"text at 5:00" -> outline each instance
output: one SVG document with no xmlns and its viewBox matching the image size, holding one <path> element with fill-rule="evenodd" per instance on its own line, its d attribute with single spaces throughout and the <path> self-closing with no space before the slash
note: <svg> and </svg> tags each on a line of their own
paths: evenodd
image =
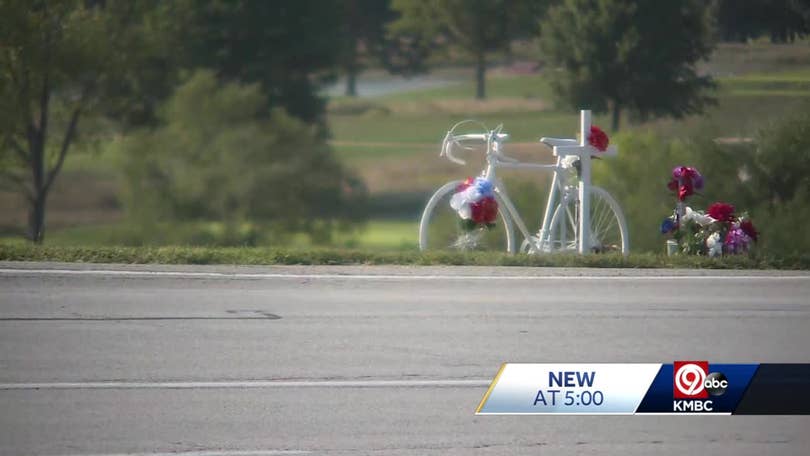
<svg viewBox="0 0 810 456">
<path fill-rule="evenodd" d="M 576 391 L 566 390 L 566 391 L 554 389 L 542 390 L 538 390 L 533 406 L 555 406 L 559 405 L 566 406 L 600 406 L 604 401 L 604 397 L 602 392 L 597 390 L 593 391 L 587 390 Z"/>
</svg>

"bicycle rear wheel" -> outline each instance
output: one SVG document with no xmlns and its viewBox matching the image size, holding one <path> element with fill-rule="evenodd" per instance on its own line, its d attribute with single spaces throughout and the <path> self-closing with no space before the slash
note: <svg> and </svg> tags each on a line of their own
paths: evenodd
<svg viewBox="0 0 810 456">
<path fill-rule="evenodd" d="M 613 197 L 604 189 L 597 187 L 590 187 L 590 227 L 589 246 L 588 250 L 592 253 L 605 253 L 616 252 L 625 255 L 629 254 L 629 239 L 626 221 L 620 207 Z M 548 242 L 548 250 L 555 252 L 578 252 L 579 235 L 579 198 L 572 198 L 568 201 L 560 204 L 556 208 L 550 224 Z"/>
<path fill-rule="evenodd" d="M 495 197 L 499 205 L 499 216 L 496 220 L 495 226 L 491 228 L 481 227 L 469 231 L 461 227 L 461 220 L 456 212 L 450 205 L 450 200 L 455 193 L 462 181 L 452 181 L 439 188 L 429 200 L 424 210 L 420 221 L 419 236 L 419 247 L 421 251 L 496 251 L 514 253 L 515 249 L 514 233 L 511 219 L 503 209 L 501 197 L 496 192 Z"/>
</svg>

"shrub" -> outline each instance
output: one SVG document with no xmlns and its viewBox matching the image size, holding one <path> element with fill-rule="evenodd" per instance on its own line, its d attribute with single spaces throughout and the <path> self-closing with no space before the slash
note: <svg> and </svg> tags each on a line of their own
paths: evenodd
<svg viewBox="0 0 810 456">
<path fill-rule="evenodd" d="M 245 238 L 236 231 L 245 221 L 261 225 L 263 230 L 278 233 L 305 232 L 320 240 L 328 237 L 335 221 L 340 225 L 362 219 L 366 191 L 362 182 L 344 169 L 317 133 L 316 129 L 288 115 L 281 109 L 265 112 L 266 103 L 257 85 L 220 84 L 210 71 L 198 71 L 179 87 L 168 101 L 162 114 L 163 126 L 133 136 L 128 140 L 126 201 L 128 212 L 146 228 L 159 221 L 200 220 L 219 221 L 225 224 L 225 233 L 220 237 L 226 243 Z"/>
</svg>

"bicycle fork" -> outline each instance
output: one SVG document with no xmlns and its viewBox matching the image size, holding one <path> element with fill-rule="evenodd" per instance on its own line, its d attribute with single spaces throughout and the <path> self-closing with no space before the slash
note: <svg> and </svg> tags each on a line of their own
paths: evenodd
<svg viewBox="0 0 810 456">
<path fill-rule="evenodd" d="M 549 231 L 549 227 L 554 210 L 554 203 L 558 189 L 560 180 L 559 175 L 559 168 L 556 168 L 553 173 L 552 182 L 547 200 L 541 227 L 537 233 L 537 237 L 541 245 L 548 241 Z M 560 159 L 558 156 L 557 161 L 557 166 L 559 167 L 560 163 Z"/>
</svg>

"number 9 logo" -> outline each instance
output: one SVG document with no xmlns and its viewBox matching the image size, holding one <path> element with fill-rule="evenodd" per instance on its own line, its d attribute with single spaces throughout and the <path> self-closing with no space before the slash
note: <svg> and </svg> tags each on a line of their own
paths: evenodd
<svg viewBox="0 0 810 456">
<path fill-rule="evenodd" d="M 675 373 L 675 385 L 678 391 L 685 396 L 695 397 L 701 394 L 705 388 L 705 382 L 707 373 L 700 365 L 690 363 L 681 365 Z"/>
</svg>

